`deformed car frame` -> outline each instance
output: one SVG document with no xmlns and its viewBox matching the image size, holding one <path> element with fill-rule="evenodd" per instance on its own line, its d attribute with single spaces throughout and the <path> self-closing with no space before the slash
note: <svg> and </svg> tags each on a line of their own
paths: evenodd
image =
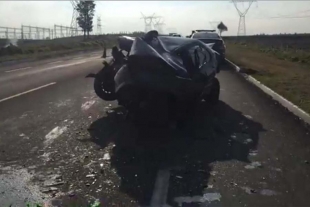
<svg viewBox="0 0 310 207">
<path fill-rule="evenodd" d="M 196 104 L 204 99 L 207 103 L 214 104 L 218 102 L 220 90 L 220 84 L 216 77 L 217 71 L 217 63 L 214 51 L 209 47 L 198 40 L 178 37 L 159 36 L 157 31 L 151 31 L 141 37 L 133 38 L 124 36 L 118 37 L 119 50 L 114 47 L 113 60 L 111 64 L 104 62 L 105 67 L 95 75 L 95 81 L 94 86 L 96 94 L 105 101 L 117 100 L 119 105 L 124 106 L 133 117 L 144 120 L 150 111 L 156 115 L 160 114 L 160 122 L 171 121 L 177 121 L 177 123 L 184 123 L 193 113 Z M 117 55 L 126 50 L 127 55 Z M 164 111 L 167 116 L 162 116 Z"/>
</svg>

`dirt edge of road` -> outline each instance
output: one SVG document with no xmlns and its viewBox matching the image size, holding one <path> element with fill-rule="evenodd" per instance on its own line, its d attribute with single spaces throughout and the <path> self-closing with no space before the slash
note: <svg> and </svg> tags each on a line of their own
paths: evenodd
<svg viewBox="0 0 310 207">
<path fill-rule="evenodd" d="M 76 55 L 81 53 L 98 52 L 102 51 L 103 53 L 103 48 L 93 48 L 89 49 L 79 49 L 71 50 L 59 51 L 52 53 L 44 53 L 31 56 L 27 57 L 23 57 L 12 60 L 4 61 L 0 62 L 0 66 L 9 66 L 15 64 L 26 62 L 30 62 L 34 61 L 47 59 L 52 58 L 64 57 L 70 55 Z"/>
<path fill-rule="evenodd" d="M 310 115 L 298 106 L 291 102 L 287 99 L 274 91 L 263 83 L 258 80 L 243 70 L 243 68 L 238 65 L 227 58 L 225 64 L 231 69 L 235 71 L 252 84 L 258 88 L 265 94 L 270 98 L 274 100 L 276 103 L 283 107 L 283 109 L 292 114 L 297 119 L 301 121 L 305 126 L 305 127 L 310 128 Z"/>
<path fill-rule="evenodd" d="M 299 63 L 294 63 L 290 61 L 278 59 L 270 55 L 257 51 L 253 50 L 249 48 L 227 43 L 227 53 L 226 55 L 229 60 L 233 62 L 241 68 L 241 72 L 245 74 L 250 75 L 254 78 L 299 107 L 308 113 L 310 113 L 310 73 L 309 66 Z"/>
</svg>

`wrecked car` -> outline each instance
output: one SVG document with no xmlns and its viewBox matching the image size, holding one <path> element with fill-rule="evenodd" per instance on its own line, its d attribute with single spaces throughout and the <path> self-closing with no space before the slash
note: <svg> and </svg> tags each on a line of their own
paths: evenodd
<svg viewBox="0 0 310 207">
<path fill-rule="evenodd" d="M 113 59 L 111 63 L 104 62 L 104 68 L 97 73 L 89 76 L 95 78 L 94 85 L 94 89 L 97 95 L 102 99 L 108 101 L 118 100 L 118 104 L 127 109 L 127 117 L 136 121 L 139 120 L 143 122 L 152 121 L 163 124 L 174 123 L 180 127 L 185 126 L 186 121 L 193 115 L 197 103 L 204 101 L 214 106 L 219 100 L 220 84 L 216 76 L 217 72 L 217 63 L 214 51 L 209 47 L 198 40 L 179 37 L 159 36 L 157 31 L 150 31 L 143 36 L 134 38 L 122 36 L 118 38 L 119 48 L 115 47 L 112 50 Z M 123 52 L 128 52 L 125 56 Z"/>
</svg>

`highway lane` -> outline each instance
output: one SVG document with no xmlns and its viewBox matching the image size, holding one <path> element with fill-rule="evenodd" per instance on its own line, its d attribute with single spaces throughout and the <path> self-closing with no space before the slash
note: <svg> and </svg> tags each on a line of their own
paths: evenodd
<svg viewBox="0 0 310 207">
<path fill-rule="evenodd" d="M 37 66 L 51 63 L 56 62 L 60 62 L 69 60 L 73 59 L 77 59 L 94 56 L 100 56 L 103 54 L 102 50 L 95 50 L 91 52 L 79 52 L 71 54 L 64 55 L 60 57 L 46 58 L 39 60 L 34 60 L 30 61 L 24 60 L 19 60 L 10 62 L 6 62 L 0 63 L 0 72 L 8 72 L 16 70 L 22 70 L 33 67 Z M 107 53 L 109 54 L 111 49 L 107 49 Z"/>
<path fill-rule="evenodd" d="M 210 109 L 203 105 L 199 107 L 194 124 L 196 130 L 176 131 L 146 127 L 136 127 L 122 119 L 124 111 L 114 102 L 104 102 L 97 98 L 93 91 L 92 80 L 84 78 L 86 74 L 101 67 L 101 60 L 97 59 L 74 66 L 67 66 L 63 68 L 47 70 L 48 76 L 52 78 L 38 84 L 47 84 L 52 81 L 57 83 L 5 101 L 0 102 L 0 164 L 1 168 L 0 179 L 0 206 L 10 205 L 19 206 L 26 201 L 33 203 L 43 201 L 56 205 L 65 206 L 76 203 L 83 205 L 98 199 L 106 206 L 120 205 L 129 206 L 302 206 L 308 205 L 310 188 L 307 184 L 310 180 L 310 140 L 309 132 L 281 108 L 263 94 L 232 71 L 224 70 L 219 74 L 221 85 L 221 102 L 217 107 Z M 46 73 L 42 72 L 32 80 L 38 79 Z M 43 65 L 42 69 L 50 66 Z"/>
<path fill-rule="evenodd" d="M 53 83 L 56 81 L 68 80 L 84 73 L 85 69 L 87 70 L 87 65 L 91 68 L 98 68 L 98 70 L 101 68 L 99 60 L 101 57 L 100 53 L 96 52 L 97 53 L 91 53 L 84 56 L 72 56 L 69 58 L 62 58 L 33 62 L 23 66 L 17 65 L 11 66 L 8 68 L 2 68 L 0 72 L 0 83 L 1 87 L 0 94 L 0 101 L 14 95 L 43 86 L 47 84 Z"/>
</svg>

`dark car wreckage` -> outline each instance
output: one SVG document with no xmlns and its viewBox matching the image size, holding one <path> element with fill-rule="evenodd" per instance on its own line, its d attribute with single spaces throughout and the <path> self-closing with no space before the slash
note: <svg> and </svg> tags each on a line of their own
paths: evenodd
<svg viewBox="0 0 310 207">
<path fill-rule="evenodd" d="M 143 122 L 156 120 L 156 123 L 166 124 L 169 123 L 177 123 L 177 126 L 183 126 L 186 122 L 193 114 L 196 105 L 203 100 L 212 105 L 218 103 L 220 89 L 220 85 L 216 75 L 219 71 L 217 69 L 216 53 L 207 45 L 198 40 L 178 37 L 159 36 L 157 31 L 150 31 L 141 37 L 133 38 L 124 36 L 118 37 L 119 48 L 113 46 L 112 53 L 113 59 L 111 63 L 103 62 L 104 66 L 98 73 L 88 76 L 95 78 L 94 85 L 94 89 L 97 95 L 102 99 L 108 101 L 118 100 L 118 104 L 126 108 L 128 113 L 127 117 L 131 117 L 135 121 L 139 120 Z M 127 52 L 127 56 L 122 52 Z"/>
</svg>

